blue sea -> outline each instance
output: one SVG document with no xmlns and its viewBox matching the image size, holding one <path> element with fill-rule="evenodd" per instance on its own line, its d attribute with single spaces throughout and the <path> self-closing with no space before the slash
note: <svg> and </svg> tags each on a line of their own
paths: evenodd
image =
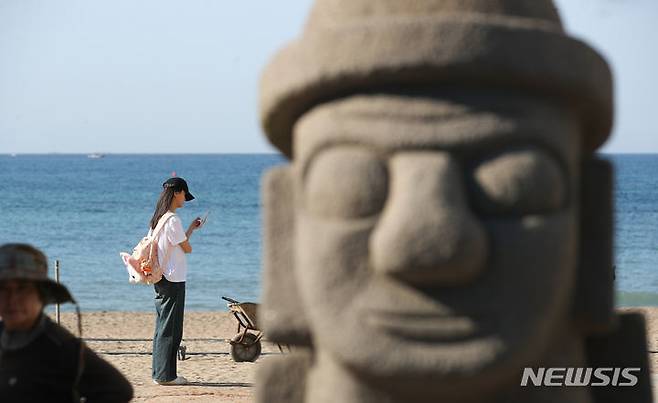
<svg viewBox="0 0 658 403">
<path fill-rule="evenodd" d="M 266 169 L 285 162 L 281 156 L 269 154 L 246 155 L 107 155 L 103 158 L 91 159 L 84 155 L 0 155 L 0 207 L 4 221 L 0 229 L 0 242 L 28 242 L 45 251 L 50 261 L 50 275 L 54 276 L 54 261 L 60 261 L 61 281 L 69 287 L 84 311 L 118 310 L 123 311 L 153 311 L 153 289 L 147 286 L 130 285 L 119 255 L 120 251 L 130 252 L 138 240 L 145 235 L 163 181 L 173 173 L 186 179 L 196 199 L 178 211 L 186 226 L 194 217 L 210 212 L 206 226 L 193 235 L 191 242 L 195 251 L 187 257 L 189 266 L 186 307 L 191 310 L 219 310 L 225 307 L 219 296 L 225 295 L 238 300 L 258 301 L 260 292 L 261 243 L 260 180 Z M 658 273 L 655 269 L 658 258 L 658 174 L 658 155 L 605 155 L 616 165 L 616 234 L 617 302 L 619 306 L 658 305 Z"/>
</svg>

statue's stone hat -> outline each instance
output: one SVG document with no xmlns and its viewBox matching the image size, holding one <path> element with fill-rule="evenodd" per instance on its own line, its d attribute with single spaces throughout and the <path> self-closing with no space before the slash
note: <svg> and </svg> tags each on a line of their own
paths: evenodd
<svg viewBox="0 0 658 403">
<path fill-rule="evenodd" d="M 47 259 L 43 253 L 30 245 L 24 244 L 5 244 L 0 247 L 0 282 L 8 280 L 28 280 L 39 284 L 41 289 L 44 293 L 44 304 L 55 303 L 76 302 L 73 298 L 66 287 L 50 279 L 47 273 L 48 272 Z"/>
<path fill-rule="evenodd" d="M 606 140 L 611 129 L 613 116 L 613 93 L 611 72 L 605 60 L 586 44 L 566 34 L 552 0 L 317 0 L 302 36 L 278 53 L 264 71 L 261 84 L 261 121 L 270 141 L 287 156 L 292 156 L 292 131 L 297 118 L 317 104 L 354 93 L 412 86 L 438 89 L 446 85 L 505 89 L 549 96 L 576 106 L 584 127 L 583 147 L 587 152 L 596 149 Z"/>
</svg>

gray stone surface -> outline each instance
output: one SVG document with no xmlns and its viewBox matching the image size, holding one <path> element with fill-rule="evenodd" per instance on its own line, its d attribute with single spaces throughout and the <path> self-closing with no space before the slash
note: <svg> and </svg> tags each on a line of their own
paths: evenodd
<svg viewBox="0 0 658 403">
<path fill-rule="evenodd" d="M 302 36 L 276 55 L 263 74 L 261 98 L 262 123 L 271 142 L 292 160 L 289 166 L 269 172 L 263 183 L 264 223 L 264 289 L 261 321 L 268 337 L 304 352 L 271 362 L 258 374 L 258 402 L 587 402 L 600 401 L 649 402 L 651 398 L 641 318 L 619 318 L 613 313 L 611 167 L 592 154 L 608 137 L 612 121 L 612 81 L 607 64 L 593 49 L 565 34 L 552 1 L 455 0 L 317 0 Z M 594 394 L 590 388 L 519 387 L 523 367 L 584 367 L 613 361 L 644 368 L 639 385 L 616 395 L 614 390 Z"/>
</svg>

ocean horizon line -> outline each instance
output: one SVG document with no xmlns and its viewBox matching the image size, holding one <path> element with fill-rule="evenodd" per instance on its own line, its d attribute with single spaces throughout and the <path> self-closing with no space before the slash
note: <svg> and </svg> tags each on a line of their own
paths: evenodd
<svg viewBox="0 0 658 403">
<path fill-rule="evenodd" d="M 215 153 L 203 152 L 176 152 L 178 153 L 162 152 L 153 153 L 145 152 L 70 152 L 58 152 L 36 153 L 29 153 L 31 152 L 22 153 L 18 152 L 14 153 L 8 153 L 0 153 L 0 156 L 8 156 L 12 157 L 17 156 L 88 156 L 92 155 L 113 156 L 140 156 L 144 155 L 163 156 L 177 155 L 182 156 L 192 156 L 215 155 L 281 155 L 281 153 L 275 152 L 219 152 Z"/>
<path fill-rule="evenodd" d="M 113 156 L 138 156 L 142 155 L 153 156 L 168 156 L 172 155 L 187 156 L 236 155 L 283 155 L 279 152 L 274 151 L 272 152 L 102 152 L 96 151 L 94 152 L 0 152 L 0 156 L 7 156 L 11 157 L 22 156 L 88 156 L 92 155 Z M 630 155 L 638 155 L 643 156 L 654 155 L 658 155 L 658 151 L 645 152 L 643 151 L 624 151 L 618 152 L 606 151 L 596 152 L 600 155 L 615 155 L 619 156 Z"/>
</svg>

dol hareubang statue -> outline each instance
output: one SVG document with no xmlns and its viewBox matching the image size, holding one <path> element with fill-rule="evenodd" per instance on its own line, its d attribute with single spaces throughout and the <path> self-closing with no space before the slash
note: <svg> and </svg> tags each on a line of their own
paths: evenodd
<svg viewBox="0 0 658 403">
<path fill-rule="evenodd" d="M 262 86 L 262 121 L 270 141 L 292 160 L 289 166 L 271 171 L 264 182 L 265 228 L 264 292 L 261 319 L 270 340 L 294 345 L 294 353 L 269 360 L 259 372 L 257 397 L 260 402 L 541 402 L 651 401 L 643 318 L 613 313 L 611 168 L 592 154 L 608 137 L 612 123 L 612 81 L 607 63 L 590 47 L 566 35 L 552 1 L 470 0 L 317 0 L 302 37 L 280 52 L 265 70 Z M 642 367 L 636 387 L 520 387 L 525 368 Z"/>
</svg>

